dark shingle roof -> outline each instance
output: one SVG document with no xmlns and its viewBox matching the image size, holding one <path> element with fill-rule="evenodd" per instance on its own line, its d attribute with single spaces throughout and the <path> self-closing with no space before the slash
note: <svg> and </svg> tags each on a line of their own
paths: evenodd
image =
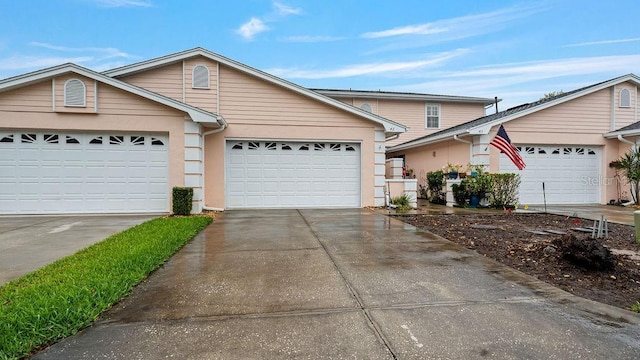
<svg viewBox="0 0 640 360">
<path fill-rule="evenodd" d="M 405 97 L 409 99 L 427 99 L 435 101 L 441 100 L 442 101 L 467 102 L 474 102 L 486 104 L 492 104 L 496 99 L 490 98 L 465 96 L 438 94 L 434 94 L 411 92 L 399 92 L 376 90 L 365 90 L 343 89 L 330 89 L 310 88 L 310 90 L 329 96 L 343 96 L 366 97 L 370 97 L 374 98 L 379 97 L 391 98 L 396 97 L 400 98 Z"/>
<path fill-rule="evenodd" d="M 621 128 L 615 131 L 616 132 L 628 131 L 633 130 L 640 130 L 640 121 L 639 121 L 637 122 L 636 122 Z"/>
</svg>

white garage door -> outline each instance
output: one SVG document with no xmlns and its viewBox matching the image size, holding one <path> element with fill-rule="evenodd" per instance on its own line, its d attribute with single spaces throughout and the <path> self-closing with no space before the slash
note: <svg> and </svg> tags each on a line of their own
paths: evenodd
<svg viewBox="0 0 640 360">
<path fill-rule="evenodd" d="M 293 142 L 238 141 L 228 141 L 226 147 L 226 203 L 228 208 L 285 208 L 308 207 L 361 207 L 360 157 L 360 145 L 355 143 Z"/>
<path fill-rule="evenodd" d="M 111 134 L 95 133 L 91 134 L 23 131 L 19 132 L 0 132 L 0 214 L 101 213 L 148 212 L 167 212 L 169 207 L 168 164 L 168 137 L 163 135 L 135 134 Z"/>
<path fill-rule="evenodd" d="M 542 182 L 544 182 L 547 204 L 587 204 L 600 202 L 600 185 L 602 181 L 600 176 L 601 148 L 592 146 L 570 146 L 526 145 L 517 147 L 526 164 L 526 168 L 520 172 L 504 154 L 500 154 L 500 173 L 517 173 L 521 175 L 520 198 L 520 204 L 540 204 L 544 203 Z"/>
</svg>

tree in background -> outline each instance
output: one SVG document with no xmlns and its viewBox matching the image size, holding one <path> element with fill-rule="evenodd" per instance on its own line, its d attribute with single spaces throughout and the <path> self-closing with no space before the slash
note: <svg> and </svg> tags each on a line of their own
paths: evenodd
<svg viewBox="0 0 640 360">
<path fill-rule="evenodd" d="M 564 92 L 563 90 L 558 90 L 560 91 L 554 91 L 546 93 L 539 99 L 542 100 L 543 100 L 551 98 L 565 93 Z"/>
</svg>

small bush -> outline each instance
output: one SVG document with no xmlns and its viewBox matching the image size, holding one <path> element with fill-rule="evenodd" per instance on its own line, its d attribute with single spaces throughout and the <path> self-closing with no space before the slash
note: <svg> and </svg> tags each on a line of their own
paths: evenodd
<svg viewBox="0 0 640 360">
<path fill-rule="evenodd" d="M 637 303 L 632 304 L 630 308 L 632 312 L 640 313 L 640 301 L 635 302 Z"/>
<path fill-rule="evenodd" d="M 173 213 L 176 215 L 181 215 L 188 216 L 191 212 L 192 206 L 193 192 L 193 188 L 183 187 L 173 187 Z"/>
<path fill-rule="evenodd" d="M 442 204 L 446 203 L 446 202 L 443 190 L 444 182 L 444 172 L 440 170 L 436 171 L 431 171 L 426 174 L 427 186 L 429 193 L 429 198 L 430 202 L 437 204 Z"/>
<path fill-rule="evenodd" d="M 392 198 L 391 200 L 391 204 L 397 205 L 399 210 L 407 210 L 410 208 L 410 204 L 411 200 L 410 196 L 406 194 L 396 197 Z"/>
<path fill-rule="evenodd" d="M 468 199 L 469 199 L 470 195 L 467 190 L 466 184 L 464 179 L 460 184 L 453 184 L 452 187 L 452 191 L 455 202 L 460 206 L 465 206 Z"/>
<path fill-rule="evenodd" d="M 146 277 L 212 221 L 210 217 L 171 217 L 154 219 L 116 234 L 73 255 L 64 258 L 0 287 L 0 359 L 11 359 L 24 357 L 37 348 L 51 344 L 80 330 L 90 324 L 105 310 L 128 294 L 132 288 Z"/>
<path fill-rule="evenodd" d="M 520 176 L 516 174 L 510 173 L 502 174 L 497 173 L 493 174 L 490 174 L 491 184 L 490 190 L 491 194 L 491 206 L 499 208 L 516 206 L 518 202 L 518 191 L 520 184 Z"/>
</svg>

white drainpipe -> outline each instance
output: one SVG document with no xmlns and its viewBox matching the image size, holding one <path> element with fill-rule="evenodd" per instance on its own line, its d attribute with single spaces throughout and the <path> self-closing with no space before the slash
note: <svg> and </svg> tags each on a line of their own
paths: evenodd
<svg viewBox="0 0 640 360">
<path fill-rule="evenodd" d="M 469 144 L 470 148 L 470 163 L 473 163 L 473 144 L 471 141 L 460 139 L 457 134 L 453 136 L 453 138 L 456 142 L 457 141 L 464 143 Z"/>
<path fill-rule="evenodd" d="M 636 143 L 631 141 L 624 138 L 623 135 L 619 134 L 617 137 L 619 141 L 623 142 L 624 143 L 628 144 L 632 146 L 634 150 L 636 149 L 637 145 Z"/>
</svg>

